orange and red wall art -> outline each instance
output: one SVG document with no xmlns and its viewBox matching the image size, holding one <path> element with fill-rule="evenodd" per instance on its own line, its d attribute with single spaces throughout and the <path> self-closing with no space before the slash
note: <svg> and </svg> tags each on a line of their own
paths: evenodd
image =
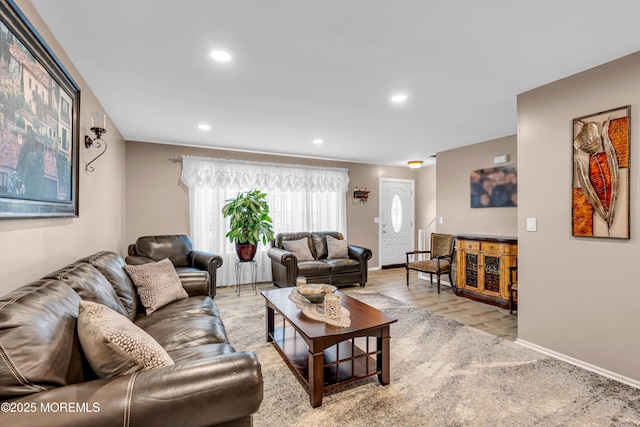
<svg viewBox="0 0 640 427">
<path fill-rule="evenodd" d="M 573 145 L 572 226 L 572 235 L 578 237 L 594 237 L 620 239 L 630 239 L 630 185 L 629 162 L 630 134 L 630 105 L 579 118 L 573 119 Z"/>
</svg>

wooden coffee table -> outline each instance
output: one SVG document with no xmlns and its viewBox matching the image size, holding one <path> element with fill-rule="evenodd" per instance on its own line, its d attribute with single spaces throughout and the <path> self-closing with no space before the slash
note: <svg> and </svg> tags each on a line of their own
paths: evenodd
<svg viewBox="0 0 640 427">
<path fill-rule="evenodd" d="M 369 377 L 377 375 L 380 383 L 386 386 L 390 381 L 390 340 L 389 325 L 398 320 L 393 317 L 336 290 L 336 294 L 341 296 L 342 304 L 350 313 L 351 325 L 347 327 L 335 326 L 309 318 L 288 297 L 295 288 L 283 288 L 260 292 L 266 300 L 267 341 L 273 343 L 275 347 L 309 394 L 311 407 L 321 406 L 324 391 Z M 276 314 L 279 320 L 276 326 Z"/>
</svg>

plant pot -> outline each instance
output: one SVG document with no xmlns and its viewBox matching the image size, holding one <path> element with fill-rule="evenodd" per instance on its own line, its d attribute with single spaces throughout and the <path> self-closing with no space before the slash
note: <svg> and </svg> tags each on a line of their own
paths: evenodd
<svg viewBox="0 0 640 427">
<path fill-rule="evenodd" d="M 253 260 L 257 250 L 257 244 L 242 244 L 236 243 L 235 245 L 237 257 L 242 261 L 248 261 Z"/>
</svg>

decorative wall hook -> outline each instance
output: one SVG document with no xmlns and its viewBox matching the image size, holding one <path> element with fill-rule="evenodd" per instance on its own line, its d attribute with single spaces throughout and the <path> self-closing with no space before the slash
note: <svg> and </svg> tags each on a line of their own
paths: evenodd
<svg viewBox="0 0 640 427">
<path fill-rule="evenodd" d="M 105 145 L 101 152 L 90 161 L 86 165 L 85 170 L 91 172 L 95 171 L 94 167 L 90 166 L 91 164 L 105 153 L 107 149 L 107 145 L 105 141 L 100 138 L 106 131 L 105 127 L 106 115 L 94 113 L 91 118 L 91 126 L 90 130 L 97 136 L 92 139 L 89 135 L 85 135 L 85 147 L 88 149 L 93 146 L 100 149 Z"/>
</svg>

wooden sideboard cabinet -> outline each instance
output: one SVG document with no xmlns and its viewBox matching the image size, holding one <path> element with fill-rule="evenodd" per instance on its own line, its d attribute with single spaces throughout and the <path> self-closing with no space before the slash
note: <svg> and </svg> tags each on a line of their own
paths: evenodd
<svg viewBox="0 0 640 427">
<path fill-rule="evenodd" d="M 456 240 L 456 260 L 457 264 L 456 278 L 457 294 L 469 298 L 505 308 L 509 307 L 509 294 L 508 290 L 509 276 L 509 267 L 517 266 L 517 239 L 508 237 L 457 235 Z"/>
</svg>

